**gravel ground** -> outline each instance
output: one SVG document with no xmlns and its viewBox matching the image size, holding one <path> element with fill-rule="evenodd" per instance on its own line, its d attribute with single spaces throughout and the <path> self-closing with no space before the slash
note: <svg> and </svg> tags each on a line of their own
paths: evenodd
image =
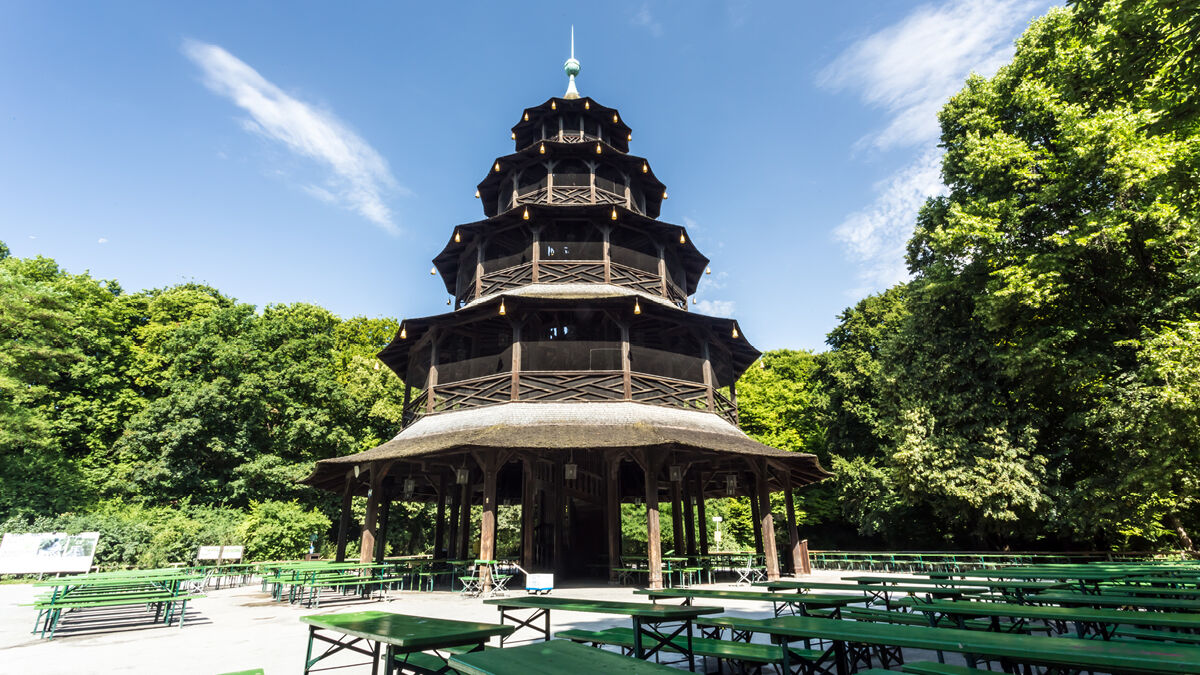
<svg viewBox="0 0 1200 675">
<path fill-rule="evenodd" d="M 184 628 L 160 626 L 142 608 L 86 611 L 65 615 L 53 640 L 43 640 L 30 633 L 36 613 L 32 607 L 19 605 L 32 602 L 36 592 L 31 585 L 0 585 L 0 673 L 30 674 L 35 673 L 168 673 L 208 675 L 262 667 L 267 675 L 302 673 L 308 632 L 298 618 L 306 615 L 375 610 L 451 619 L 499 622 L 498 610 L 477 600 L 445 592 L 392 591 L 385 600 L 336 600 L 325 602 L 316 610 L 275 602 L 256 585 L 208 591 L 206 598 L 189 603 Z M 597 629 L 629 624 L 627 617 L 555 611 L 552 615 L 552 630 L 575 628 Z M 569 584 L 554 591 L 555 596 L 643 602 L 645 598 L 632 595 L 632 587 Z M 728 614 L 758 617 L 772 616 L 769 604 L 750 602 L 720 602 Z M 345 665 L 363 660 L 361 656 L 346 654 L 333 656 L 320 665 Z M 908 661 L 934 659 L 934 654 L 905 651 Z M 842 573 L 818 572 L 808 578 L 830 581 L 838 579 Z M 342 670 L 346 673 L 368 673 L 367 667 Z M 728 584 L 714 584 L 712 588 L 735 588 Z M 948 655 L 948 662 L 962 662 Z"/>
</svg>

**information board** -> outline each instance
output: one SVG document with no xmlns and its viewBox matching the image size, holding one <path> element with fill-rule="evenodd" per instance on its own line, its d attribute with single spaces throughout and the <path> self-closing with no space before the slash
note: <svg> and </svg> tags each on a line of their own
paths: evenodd
<svg viewBox="0 0 1200 675">
<path fill-rule="evenodd" d="M 244 547 L 240 545 L 235 546 L 232 545 L 228 546 L 200 546 L 197 555 L 197 560 L 216 560 L 227 561 L 238 560 L 242 559 Z"/>
<path fill-rule="evenodd" d="M 33 574 L 87 572 L 91 569 L 99 532 L 86 532 L 74 535 L 63 533 L 6 533 L 0 543 L 0 574 Z"/>
</svg>

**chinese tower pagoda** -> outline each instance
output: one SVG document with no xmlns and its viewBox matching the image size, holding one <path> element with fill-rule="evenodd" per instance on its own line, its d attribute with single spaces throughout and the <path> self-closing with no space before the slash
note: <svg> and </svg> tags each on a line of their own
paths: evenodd
<svg viewBox="0 0 1200 675">
<path fill-rule="evenodd" d="M 433 264 L 454 301 L 454 312 L 403 321 L 393 341 L 377 356 L 406 383 L 403 429 L 391 440 L 366 452 L 321 461 L 305 483 L 344 495 L 337 556 L 344 557 L 352 496 L 368 496 L 360 559 L 383 558 L 388 506 L 396 499 L 437 503 L 433 556 L 448 559 L 496 559 L 497 503 L 521 505 L 520 562 L 525 569 L 579 575 L 597 567 L 621 568 L 621 503 L 643 504 L 647 514 L 649 585 L 662 587 L 659 502 L 671 501 L 675 556 L 708 554 L 705 497 L 749 496 L 757 523 L 755 539 L 771 580 L 781 574 L 768 493 L 784 490 L 793 570 L 801 569 L 791 489 L 828 477 L 813 455 L 782 451 L 754 441 L 739 429 L 735 381 L 761 354 L 744 338 L 736 321 L 689 312 L 688 299 L 709 267 L 684 227 L 657 220 L 667 193 L 646 159 L 629 153 L 631 131 L 618 112 L 578 93 L 574 80 L 581 67 L 571 50 L 566 94 L 525 110 L 511 132 L 516 151 L 493 161 L 477 190 L 485 219 L 456 226 Z M 470 506 L 483 506 L 476 553 Z"/>
</svg>

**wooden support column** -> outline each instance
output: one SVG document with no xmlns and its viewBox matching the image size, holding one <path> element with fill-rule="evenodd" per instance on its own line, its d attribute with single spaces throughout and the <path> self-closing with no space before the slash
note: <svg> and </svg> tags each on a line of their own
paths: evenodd
<svg viewBox="0 0 1200 675">
<path fill-rule="evenodd" d="M 687 480 L 685 475 L 683 485 L 684 519 L 686 538 L 685 536 L 687 556 L 697 556 L 696 530 L 695 525 L 695 513 L 693 503 L 694 495 L 693 486 L 693 482 Z"/>
<path fill-rule="evenodd" d="M 511 391 L 510 398 L 511 401 L 519 401 L 519 379 L 520 375 L 522 354 L 521 331 L 521 327 L 519 323 L 512 321 L 513 338 L 511 356 L 511 376 L 510 387 Z"/>
<path fill-rule="evenodd" d="M 474 242 L 476 247 L 475 285 L 475 298 L 481 297 L 482 293 L 483 259 L 483 246 L 482 237 L 476 235 Z M 501 209 L 502 212 L 508 209 Z"/>
<path fill-rule="evenodd" d="M 446 558 L 451 560 L 462 558 L 458 554 L 458 544 L 459 540 L 458 533 L 460 517 L 460 509 L 461 499 L 455 486 L 447 486 L 447 499 L 452 505 L 449 516 L 449 528 L 448 537 L 446 543 Z M 453 475 L 453 469 L 450 474 Z"/>
<path fill-rule="evenodd" d="M 438 375 L 438 339 L 437 328 L 435 327 L 429 330 L 430 341 L 431 345 L 430 360 L 430 365 L 427 377 L 427 389 L 426 412 L 431 413 L 435 411 L 436 390 Z"/>
<path fill-rule="evenodd" d="M 620 561 L 621 553 L 621 512 L 619 499 L 620 495 L 620 486 L 619 482 L 621 457 L 619 456 L 605 462 L 607 469 L 605 518 L 606 524 L 610 582 L 616 582 L 618 577 L 616 568 L 621 567 Z"/>
<path fill-rule="evenodd" d="M 535 227 L 532 232 L 532 254 L 531 258 L 532 276 L 532 283 L 539 283 L 540 267 L 540 227 Z M 552 188 L 548 187 L 548 195 L 552 193 Z M 552 174 L 548 174 L 548 181 L 552 178 Z"/>
<path fill-rule="evenodd" d="M 481 520 L 480 547 L 479 560 L 495 560 L 497 505 L 497 477 L 500 458 L 492 453 L 485 453 L 480 456 L 483 479 L 482 511 Z M 490 591 L 492 584 L 490 572 L 491 567 L 485 567 L 480 571 L 483 577 L 482 584 L 484 592 Z"/>
<path fill-rule="evenodd" d="M 658 490 L 658 474 L 661 467 L 661 459 L 656 451 L 648 450 L 644 454 L 643 466 L 645 475 L 646 508 L 647 516 L 649 588 L 653 590 L 657 590 L 663 588 L 662 569 L 661 534 L 659 515 Z"/>
<path fill-rule="evenodd" d="M 665 260 L 665 251 L 664 247 L 660 245 L 658 248 L 658 255 L 659 259 L 658 264 L 658 268 L 660 280 L 660 292 L 663 297 L 668 297 L 667 286 L 667 272 Z"/>
<path fill-rule="evenodd" d="M 623 382 L 623 399 L 627 401 L 632 400 L 632 396 L 630 342 L 630 332 L 628 324 L 624 322 L 619 323 L 621 332 L 622 348 L 621 356 L 622 360 Z"/>
<path fill-rule="evenodd" d="M 366 511 L 361 540 L 359 562 L 366 564 L 372 561 L 377 535 L 377 523 L 378 509 L 382 495 L 382 485 L 383 475 L 387 467 L 378 462 L 370 464 L 370 486 L 367 497 Z"/>
<path fill-rule="evenodd" d="M 804 573 L 804 567 L 801 555 L 801 544 L 798 533 L 794 503 L 794 498 L 791 480 L 790 471 L 783 471 L 784 494 L 789 540 L 792 575 L 798 576 Z"/>
<path fill-rule="evenodd" d="M 699 523 L 698 531 L 699 545 L 699 555 L 709 555 L 707 522 L 705 505 L 704 488 L 705 482 L 700 471 L 696 472 L 695 492 L 697 503 L 697 515 Z"/>
<path fill-rule="evenodd" d="M 533 459 L 529 457 L 523 458 L 522 507 L 522 565 L 529 570 L 533 569 L 534 555 L 534 533 L 535 525 L 534 516 L 536 496 L 534 486 L 534 470 Z"/>
<path fill-rule="evenodd" d="M 706 393 L 706 404 L 709 411 L 715 411 L 714 382 L 713 370 L 711 363 L 709 341 L 711 336 L 707 331 L 703 338 L 702 349 L 702 353 L 703 363 L 702 372 Z"/>
<path fill-rule="evenodd" d="M 769 471 L 765 460 L 761 460 L 757 464 L 756 486 L 758 495 L 762 539 L 768 581 L 776 581 L 780 578 L 779 559 L 777 549 L 774 524 L 769 495 Z"/>
<path fill-rule="evenodd" d="M 611 227 L 607 226 L 603 228 L 603 251 L 604 273 L 604 283 L 611 283 L 611 264 L 610 241 Z"/>
<path fill-rule="evenodd" d="M 761 521 L 760 503 L 757 497 L 757 482 L 755 485 L 749 486 L 748 494 L 752 512 L 752 518 L 754 525 L 752 529 L 754 537 L 756 554 L 760 556 L 764 555 L 762 531 L 759 526 Z M 752 480 L 756 480 L 751 473 L 748 477 Z"/>
<path fill-rule="evenodd" d="M 553 472 L 551 483 L 553 493 L 550 501 L 553 506 L 552 516 L 553 536 L 553 570 L 560 574 L 565 571 L 563 550 L 564 536 L 564 520 L 563 516 L 566 506 L 565 502 L 564 469 L 562 461 L 554 461 Z"/>
<path fill-rule="evenodd" d="M 471 487 L 469 479 L 467 483 L 461 486 L 460 497 L 460 504 L 459 553 L 458 559 L 470 559 L 471 557 L 469 542 L 471 534 L 471 515 L 472 510 L 471 499 Z"/>
<path fill-rule="evenodd" d="M 678 556 L 684 555 L 686 551 L 685 536 L 683 522 L 683 505 L 681 495 L 681 482 L 672 480 L 670 483 L 670 488 L 672 508 L 672 523 L 673 533 L 672 537 L 673 551 L 673 555 Z"/>
<path fill-rule="evenodd" d="M 393 497 L 393 491 L 391 483 L 385 482 L 381 487 L 381 506 L 379 520 L 378 535 L 375 542 L 374 559 L 376 564 L 382 563 L 385 556 L 386 550 L 391 504 Z"/>
<path fill-rule="evenodd" d="M 352 513 L 352 506 L 354 479 L 352 471 L 347 474 L 343 496 L 339 524 L 336 554 L 336 562 L 344 562 L 345 558 L 349 526 Z"/>
<path fill-rule="evenodd" d="M 445 556 L 444 551 L 445 525 L 446 507 L 448 487 L 447 474 L 443 471 L 439 471 L 438 498 L 435 525 L 435 530 L 433 552 L 433 559 L 443 559 Z"/>
</svg>

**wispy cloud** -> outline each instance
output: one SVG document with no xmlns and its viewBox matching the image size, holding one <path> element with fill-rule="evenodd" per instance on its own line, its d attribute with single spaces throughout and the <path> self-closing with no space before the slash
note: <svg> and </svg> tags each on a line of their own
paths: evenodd
<svg viewBox="0 0 1200 675">
<path fill-rule="evenodd" d="M 864 135 L 855 146 L 882 151 L 905 149 L 916 156 L 892 175 L 874 185 L 874 201 L 868 206 L 848 215 L 834 230 L 834 236 L 845 245 L 848 256 L 858 265 L 864 288 L 854 289 L 856 295 L 877 290 L 908 278 L 903 255 L 918 211 L 926 199 L 944 191 L 940 175 L 938 110 L 958 90 L 971 72 L 989 76 L 1012 57 L 1014 40 L 1032 17 L 1049 7 L 1047 0 L 951 0 L 940 4 L 920 6 L 901 20 L 864 37 L 847 48 L 817 75 L 818 84 L 833 91 L 852 91 L 865 105 L 887 111 L 885 125 Z"/>
<path fill-rule="evenodd" d="M 108 239 L 102 237 L 98 239 L 97 243 L 102 245 L 108 243 Z"/>
<path fill-rule="evenodd" d="M 694 305 L 693 310 L 702 314 L 707 315 L 725 318 L 732 318 L 736 308 L 736 302 L 727 300 L 709 300 L 701 300 Z"/>
<path fill-rule="evenodd" d="M 653 37 L 661 37 L 663 30 L 661 23 L 655 17 L 651 11 L 650 6 L 648 2 L 644 2 L 633 15 L 630 20 L 634 26 L 646 29 Z"/>
<path fill-rule="evenodd" d="M 219 46 L 186 39 L 182 52 L 202 70 L 205 84 L 211 91 L 230 100 L 250 115 L 242 123 L 246 130 L 283 144 L 294 153 L 318 162 L 330 172 L 322 185 L 306 185 L 302 188 L 311 195 L 355 212 L 391 233 L 398 231 L 384 197 L 390 192 L 404 192 L 392 177 L 386 160 L 331 112 L 301 101 L 287 94 L 248 65 Z"/>
<path fill-rule="evenodd" d="M 868 105 L 884 109 L 891 114 L 886 127 L 869 135 L 864 141 L 880 149 L 923 143 L 938 138 L 937 111 L 951 95 L 960 89 L 966 76 L 973 71 L 988 75 L 1012 57 L 1012 41 L 1036 11 L 1049 6 L 1045 0 L 952 0 L 940 5 L 923 5 L 892 26 L 886 27 L 855 42 L 818 74 L 818 84 L 833 90 L 852 90 Z"/>
</svg>

